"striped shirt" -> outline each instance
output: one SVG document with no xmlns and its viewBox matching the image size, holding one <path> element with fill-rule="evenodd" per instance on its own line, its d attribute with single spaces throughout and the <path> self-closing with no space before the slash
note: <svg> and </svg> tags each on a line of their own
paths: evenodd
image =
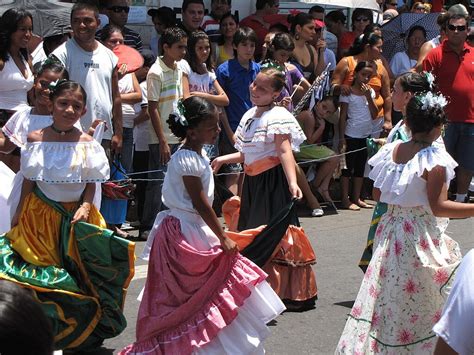
<svg viewBox="0 0 474 355">
<path fill-rule="evenodd" d="M 162 127 L 168 144 L 176 144 L 180 142 L 177 137 L 173 135 L 166 122 L 169 116 L 177 106 L 178 99 L 182 97 L 182 72 L 176 64 L 174 69 L 169 67 L 163 62 L 162 57 L 159 57 L 149 70 L 147 77 L 147 86 L 148 90 L 147 97 L 149 102 L 152 101 L 158 102 L 158 111 Z M 149 144 L 158 144 L 159 142 L 158 138 L 153 128 L 150 132 L 150 139 Z"/>
<path fill-rule="evenodd" d="M 139 51 L 143 50 L 143 45 L 141 37 L 139 33 L 129 28 L 124 26 L 122 29 L 122 33 L 124 38 L 124 44 L 133 48 Z M 102 33 L 102 29 L 98 31 L 97 30 L 96 35 L 95 34 L 96 39 L 100 41 L 100 37 Z"/>
</svg>

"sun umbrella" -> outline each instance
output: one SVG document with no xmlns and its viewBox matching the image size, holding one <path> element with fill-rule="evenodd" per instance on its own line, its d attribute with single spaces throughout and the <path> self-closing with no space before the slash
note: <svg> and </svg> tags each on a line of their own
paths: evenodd
<svg viewBox="0 0 474 355">
<path fill-rule="evenodd" d="M 395 53 L 406 50 L 406 38 L 411 27 L 417 25 L 421 26 L 426 30 L 427 36 L 427 40 L 430 40 L 439 35 L 439 28 L 436 21 L 439 13 L 420 14 L 416 13 L 402 13 L 397 16 L 382 26 L 383 46 L 382 48 L 384 57 L 389 60 L 393 57 Z"/>
<path fill-rule="evenodd" d="M 70 13 L 72 6 L 72 4 L 51 0 L 0 0 L 0 15 L 9 9 L 15 7 L 20 8 L 24 8 L 32 13 L 33 19 L 33 32 L 42 37 L 47 37 L 55 35 L 59 35 L 64 33 L 71 32 L 70 21 Z"/>
<path fill-rule="evenodd" d="M 335 6 L 333 7 L 356 8 L 362 8 L 369 9 L 377 11 L 380 11 L 380 6 L 376 0 L 299 0 L 299 2 L 309 3 L 317 5 L 322 5 L 330 7 Z"/>
</svg>

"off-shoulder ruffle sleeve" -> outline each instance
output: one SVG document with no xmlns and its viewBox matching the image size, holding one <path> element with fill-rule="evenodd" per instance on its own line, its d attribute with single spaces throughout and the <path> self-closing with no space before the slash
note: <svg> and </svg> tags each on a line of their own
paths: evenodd
<svg viewBox="0 0 474 355">
<path fill-rule="evenodd" d="M 175 166 L 175 168 L 179 175 L 184 176 L 192 176 L 201 177 L 205 171 L 209 164 L 209 161 L 204 157 L 193 151 L 185 149 L 180 149 L 173 155 L 171 163 Z"/>
<path fill-rule="evenodd" d="M 290 135 L 291 146 L 293 151 L 299 152 L 299 146 L 307 139 L 300 126 L 292 114 L 282 107 L 275 107 L 265 113 L 259 118 L 252 118 L 255 108 L 245 114 L 236 132 L 236 139 L 235 148 L 242 152 L 257 152 L 263 150 L 265 145 L 274 141 L 276 135 Z"/>
<path fill-rule="evenodd" d="M 81 183 L 104 182 L 109 178 L 109 164 L 103 148 L 99 143 L 94 140 L 89 142 L 36 142 L 28 143 L 22 148 L 21 161 L 21 170 L 24 176 L 29 180 L 40 181 L 47 183 Z"/>
<path fill-rule="evenodd" d="M 446 171 L 446 181 L 447 183 L 454 178 L 455 174 L 454 170 L 458 165 L 450 155 L 443 149 L 437 146 L 431 146 L 421 150 L 409 161 L 404 164 L 396 164 L 393 160 L 393 151 L 397 145 L 401 144 L 400 140 L 383 146 L 377 154 L 367 162 L 373 167 L 368 177 L 374 181 L 374 187 L 378 188 L 383 192 L 390 192 L 399 195 L 405 192 L 415 176 L 422 178 L 424 171 L 430 171 L 437 166 L 445 167 Z"/>
</svg>

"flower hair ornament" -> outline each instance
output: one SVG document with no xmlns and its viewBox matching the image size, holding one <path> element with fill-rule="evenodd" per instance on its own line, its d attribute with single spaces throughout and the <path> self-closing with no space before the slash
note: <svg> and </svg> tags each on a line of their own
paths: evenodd
<svg viewBox="0 0 474 355">
<path fill-rule="evenodd" d="M 434 89 L 434 83 L 435 79 L 434 75 L 430 72 L 425 71 L 423 73 L 429 85 L 431 91 L 432 90 Z"/>
<path fill-rule="evenodd" d="M 181 98 L 178 102 L 176 110 L 171 114 L 176 123 L 178 123 L 182 126 L 188 126 L 188 122 L 185 116 L 186 111 L 182 100 Z"/>
<path fill-rule="evenodd" d="M 69 80 L 63 79 L 59 79 L 55 81 L 50 83 L 48 86 L 48 90 L 49 88 L 50 92 L 52 92 L 56 91 L 59 86 L 64 83 L 68 81 Z"/>
<path fill-rule="evenodd" d="M 419 104 L 421 104 L 421 110 L 425 110 L 429 108 L 439 108 L 443 109 L 448 103 L 447 99 L 441 94 L 433 94 L 432 92 L 429 92 L 418 95 L 415 96 Z"/>
<path fill-rule="evenodd" d="M 261 69 L 269 69 L 271 68 L 276 69 L 282 72 L 285 72 L 285 68 L 281 65 L 276 62 L 277 61 L 271 60 L 265 60 L 261 65 Z"/>
</svg>

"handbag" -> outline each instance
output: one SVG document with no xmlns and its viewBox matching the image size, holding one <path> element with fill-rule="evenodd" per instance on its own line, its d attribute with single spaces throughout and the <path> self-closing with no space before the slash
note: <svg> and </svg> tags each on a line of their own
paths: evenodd
<svg viewBox="0 0 474 355">
<path fill-rule="evenodd" d="M 102 184 L 102 195 L 106 198 L 114 200 L 128 200 L 134 198 L 134 194 L 135 186 L 130 177 L 126 173 L 123 168 L 120 162 L 120 156 L 116 156 L 112 161 L 110 179 L 115 181 L 108 181 Z"/>
</svg>

